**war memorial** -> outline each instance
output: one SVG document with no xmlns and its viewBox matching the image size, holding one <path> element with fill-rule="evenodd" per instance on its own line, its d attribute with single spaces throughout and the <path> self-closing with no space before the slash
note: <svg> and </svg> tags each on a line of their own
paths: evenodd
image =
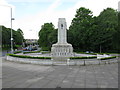
<svg viewBox="0 0 120 90">
<path fill-rule="evenodd" d="M 44 65 L 85 65 L 94 64 L 111 63 L 118 62 L 118 60 L 103 60 L 102 62 L 102 59 L 111 58 L 116 58 L 116 56 L 104 54 L 103 55 L 97 54 L 93 55 L 95 54 L 81 54 L 73 52 L 73 48 L 71 44 L 67 43 L 67 32 L 66 34 L 67 27 L 67 23 L 65 19 L 66 18 L 59 18 L 58 21 L 58 35 L 57 40 L 58 40 L 56 44 L 53 44 L 51 48 L 51 52 L 47 53 L 44 53 L 46 54 L 40 52 L 34 53 L 27 53 L 23 52 L 14 54 L 10 54 L 6 56 L 6 60 L 18 62 L 25 63 L 37 64 Z M 22 58 L 19 58 L 19 56 L 20 54 L 20 57 L 24 57 Z M 25 57 L 28 56 L 28 58 L 24 58 Z M 79 59 L 77 60 L 74 59 Z M 88 59 L 90 60 L 87 60 Z"/>
</svg>

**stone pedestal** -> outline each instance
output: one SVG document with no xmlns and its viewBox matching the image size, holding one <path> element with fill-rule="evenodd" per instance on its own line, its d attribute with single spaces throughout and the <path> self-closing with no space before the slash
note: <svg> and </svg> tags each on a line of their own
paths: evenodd
<svg viewBox="0 0 120 90">
<path fill-rule="evenodd" d="M 60 60 L 58 59 L 63 60 L 67 60 L 68 58 L 73 56 L 73 49 L 71 44 L 53 44 L 51 50 L 51 54 L 53 59 L 57 59 Z"/>
<path fill-rule="evenodd" d="M 58 42 L 57 43 L 52 45 L 51 51 L 51 55 L 53 60 L 64 60 L 64 61 L 68 59 L 68 58 L 73 56 L 73 48 L 71 44 L 68 44 L 66 38 L 67 38 L 66 27 L 67 27 L 66 24 L 65 18 L 59 18 L 58 25 Z"/>
</svg>

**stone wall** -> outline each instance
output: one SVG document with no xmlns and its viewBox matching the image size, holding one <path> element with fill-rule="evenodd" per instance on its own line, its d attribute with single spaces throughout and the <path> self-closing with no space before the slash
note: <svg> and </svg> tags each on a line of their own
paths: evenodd
<svg viewBox="0 0 120 90">
<path fill-rule="evenodd" d="M 6 56 L 6 60 L 15 62 L 24 63 L 31 64 L 46 65 L 91 65 L 98 64 L 96 65 L 105 64 L 117 63 L 118 61 L 118 59 L 114 59 L 104 60 L 103 61 L 95 59 L 78 59 L 80 60 L 75 59 L 69 60 L 71 59 L 65 60 L 59 60 L 59 61 L 48 59 L 35 59 L 21 58 L 14 57 L 10 56 Z"/>
</svg>

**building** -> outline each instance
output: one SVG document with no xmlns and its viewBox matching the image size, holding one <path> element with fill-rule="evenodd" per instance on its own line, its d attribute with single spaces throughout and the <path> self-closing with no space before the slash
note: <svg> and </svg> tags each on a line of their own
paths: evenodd
<svg viewBox="0 0 120 90">
<path fill-rule="evenodd" d="M 38 43 L 38 39 L 25 39 L 25 44 L 37 44 Z"/>
</svg>

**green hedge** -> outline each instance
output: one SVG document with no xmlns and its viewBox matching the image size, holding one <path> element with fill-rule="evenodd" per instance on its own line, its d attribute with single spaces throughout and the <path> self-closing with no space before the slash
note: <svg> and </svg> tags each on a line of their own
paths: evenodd
<svg viewBox="0 0 120 90">
<path fill-rule="evenodd" d="M 20 55 L 10 54 L 6 54 L 9 56 L 11 56 L 21 58 L 25 58 L 38 59 L 51 59 L 51 57 L 34 57 L 30 56 Z"/>
<path fill-rule="evenodd" d="M 14 53 L 15 54 L 23 52 L 21 51 L 16 51 L 12 53 Z"/>
<path fill-rule="evenodd" d="M 97 56 L 92 56 L 88 57 L 70 57 L 70 59 L 88 59 L 97 58 Z"/>
<path fill-rule="evenodd" d="M 109 59 L 116 58 L 116 56 L 111 56 L 113 57 L 108 57 L 102 58 L 99 60 L 105 60 Z"/>
<path fill-rule="evenodd" d="M 51 57 L 35 57 L 22 55 L 10 54 L 6 54 L 9 56 L 17 57 L 21 58 L 25 58 L 38 59 L 51 59 Z M 89 57 L 70 57 L 70 59 L 88 59 L 97 58 L 97 56 L 93 56 Z"/>
</svg>

